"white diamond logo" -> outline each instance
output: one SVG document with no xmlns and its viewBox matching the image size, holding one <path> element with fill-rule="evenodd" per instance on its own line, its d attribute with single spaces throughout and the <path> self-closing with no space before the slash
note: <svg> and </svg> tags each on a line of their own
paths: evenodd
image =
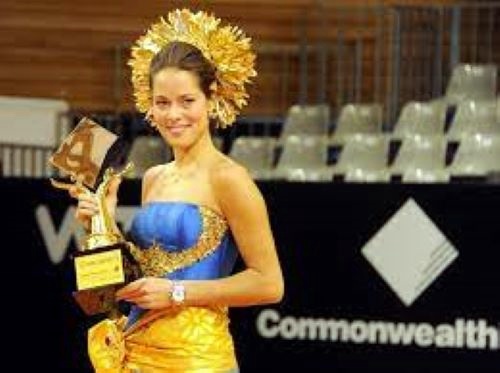
<svg viewBox="0 0 500 373">
<path fill-rule="evenodd" d="M 458 252 L 455 248 L 411 197 L 366 244 L 362 249 L 362 254 L 397 295 L 406 306 L 410 306 L 437 278 L 458 256 Z"/>
</svg>

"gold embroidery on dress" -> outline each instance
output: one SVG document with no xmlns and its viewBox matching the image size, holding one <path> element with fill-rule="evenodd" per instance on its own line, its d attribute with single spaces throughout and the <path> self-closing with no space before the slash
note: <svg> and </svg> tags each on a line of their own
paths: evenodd
<svg viewBox="0 0 500 373">
<path fill-rule="evenodd" d="M 202 218 L 202 232 L 196 244 L 189 248 L 180 251 L 172 252 L 167 251 L 157 244 L 145 250 L 141 250 L 132 243 L 129 242 L 129 250 L 134 257 L 140 264 L 144 276 L 160 277 L 186 267 L 190 266 L 211 254 L 216 250 L 227 229 L 227 224 L 224 218 L 210 209 L 199 205 L 200 214 Z"/>
</svg>

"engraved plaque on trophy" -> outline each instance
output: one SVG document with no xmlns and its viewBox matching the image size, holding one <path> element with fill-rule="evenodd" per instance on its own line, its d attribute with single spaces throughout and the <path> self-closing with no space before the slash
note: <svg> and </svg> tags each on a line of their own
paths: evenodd
<svg viewBox="0 0 500 373">
<path fill-rule="evenodd" d="M 118 308 L 115 298 L 115 293 L 118 288 L 140 277 L 141 273 L 139 266 L 130 253 L 127 244 L 119 232 L 106 204 L 106 197 L 111 184 L 116 178 L 120 178 L 132 168 L 131 163 L 117 173 L 111 166 L 102 172 L 107 154 L 118 137 L 89 119 L 84 117 L 49 160 L 58 169 L 71 177 L 72 183 L 61 182 L 51 179 L 52 185 L 57 188 L 68 189 L 73 186 L 77 187 L 81 193 L 86 193 L 96 201 L 97 207 L 97 213 L 91 217 L 89 230 L 81 244 L 81 249 L 74 254 L 73 260 L 76 283 L 75 299 L 86 314 L 91 315 L 116 312 Z M 102 182 L 98 179 L 102 175 Z"/>
</svg>

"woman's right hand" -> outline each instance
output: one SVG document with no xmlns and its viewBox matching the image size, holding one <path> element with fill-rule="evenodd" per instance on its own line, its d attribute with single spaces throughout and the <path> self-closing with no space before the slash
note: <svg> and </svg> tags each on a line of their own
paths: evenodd
<svg viewBox="0 0 500 373">
<path fill-rule="evenodd" d="M 85 192 L 79 186 L 73 185 L 69 190 L 70 196 L 78 200 L 76 208 L 75 216 L 76 220 L 84 226 L 86 230 L 90 230 L 91 217 L 98 213 L 98 205 L 95 196 Z"/>
<path fill-rule="evenodd" d="M 75 214 L 75 218 L 88 230 L 90 229 L 91 218 L 99 212 L 97 197 L 93 194 L 87 192 L 77 185 L 73 185 L 69 190 L 69 194 L 74 198 L 78 200 L 77 206 Z M 110 215 L 114 220 L 116 209 L 118 188 L 122 178 L 117 178 L 110 183 L 105 200 L 106 206 Z"/>
</svg>

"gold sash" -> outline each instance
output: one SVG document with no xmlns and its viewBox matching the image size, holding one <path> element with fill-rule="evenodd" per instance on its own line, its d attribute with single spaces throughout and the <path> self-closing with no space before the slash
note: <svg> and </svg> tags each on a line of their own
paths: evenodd
<svg viewBox="0 0 500 373">
<path fill-rule="evenodd" d="M 220 308 L 196 307 L 188 307 L 180 309 L 172 309 L 147 313 L 148 320 L 142 318 L 140 323 L 123 332 L 125 318 L 113 321 L 106 319 L 89 329 L 89 356 L 97 373 L 121 373 L 137 371 L 143 373 L 163 372 L 182 373 L 201 373 L 226 372 L 237 367 L 232 338 L 229 332 L 227 310 Z"/>
</svg>

